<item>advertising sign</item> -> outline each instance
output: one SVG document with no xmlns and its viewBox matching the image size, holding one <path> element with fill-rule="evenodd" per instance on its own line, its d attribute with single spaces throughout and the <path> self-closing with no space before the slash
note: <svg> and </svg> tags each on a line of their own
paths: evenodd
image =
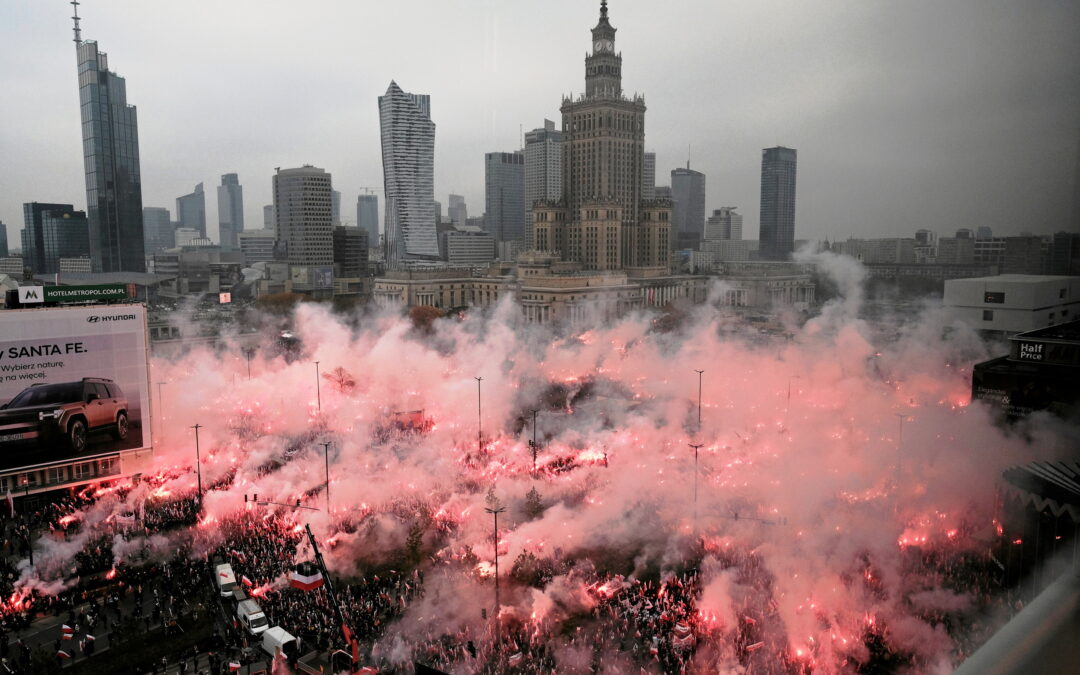
<svg viewBox="0 0 1080 675">
<path fill-rule="evenodd" d="M 316 267 L 311 269 L 312 281 L 312 285 L 315 290 L 327 290 L 333 288 L 333 267 Z"/>
<path fill-rule="evenodd" d="M 45 302 L 44 288 L 40 286 L 20 286 L 18 289 L 18 297 L 20 304 L 40 304 Z"/>
<path fill-rule="evenodd" d="M 124 300 L 134 296 L 133 289 L 129 289 L 126 284 L 105 284 L 101 285 L 67 286 L 48 286 L 44 288 L 45 302 L 58 303 L 73 303 L 100 302 L 108 300 Z"/>
<path fill-rule="evenodd" d="M 132 304 L 0 311 L 0 470 L 115 451 L 150 448 L 147 324 L 145 306 Z"/>
</svg>

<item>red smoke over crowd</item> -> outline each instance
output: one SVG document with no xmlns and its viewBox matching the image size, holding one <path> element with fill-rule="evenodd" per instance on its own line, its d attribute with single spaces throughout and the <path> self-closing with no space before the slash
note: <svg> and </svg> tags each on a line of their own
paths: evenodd
<svg viewBox="0 0 1080 675">
<path fill-rule="evenodd" d="M 129 513 L 144 519 L 161 504 L 196 491 L 194 424 L 198 423 L 204 503 L 188 529 L 113 538 L 114 568 L 168 559 L 182 537 L 191 559 L 228 549 L 246 528 L 273 527 L 280 550 L 238 555 L 275 557 L 275 565 L 253 566 L 253 583 L 288 616 L 284 563 L 311 559 L 300 529 L 310 523 L 336 579 L 388 584 L 375 603 L 358 603 L 349 619 L 365 640 L 365 659 L 385 669 L 402 668 L 416 659 L 454 672 L 586 672 L 856 672 L 871 663 L 916 672 L 947 672 L 1015 611 L 990 552 L 1005 545 L 997 523 L 999 474 L 1007 465 L 1063 450 L 1066 437 L 1045 423 L 1014 434 L 995 426 L 986 408 L 969 404 L 970 366 L 990 353 L 978 337 L 933 306 L 888 330 L 860 321 L 859 270 L 825 259 L 842 293 L 815 317 L 769 334 L 709 303 L 676 325 L 646 313 L 561 334 L 521 322 L 515 305 L 439 320 L 427 331 L 390 312 L 345 320 L 319 305 L 300 305 L 290 323 L 302 343 L 296 359 L 264 348 L 248 363 L 238 343 L 152 362 L 152 381 L 163 382 L 154 420 L 156 473 L 133 488 L 103 495 L 79 511 L 80 533 L 66 541 L 40 541 L 34 570 L 25 567 L 15 593 L 58 591 L 64 562 Z M 497 555 L 500 607 L 494 608 Z"/>
</svg>

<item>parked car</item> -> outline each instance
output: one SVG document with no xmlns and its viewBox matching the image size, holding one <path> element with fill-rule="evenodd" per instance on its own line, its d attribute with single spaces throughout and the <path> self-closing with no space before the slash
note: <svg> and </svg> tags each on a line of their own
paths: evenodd
<svg viewBox="0 0 1080 675">
<path fill-rule="evenodd" d="M 0 444 L 31 441 L 44 445 L 64 441 L 73 452 L 82 452 L 87 447 L 90 431 L 109 430 L 117 441 L 126 439 L 129 431 L 128 402 L 120 387 L 108 378 L 84 378 L 80 381 L 49 384 L 36 384 L 24 390 L 0 408 Z"/>
</svg>

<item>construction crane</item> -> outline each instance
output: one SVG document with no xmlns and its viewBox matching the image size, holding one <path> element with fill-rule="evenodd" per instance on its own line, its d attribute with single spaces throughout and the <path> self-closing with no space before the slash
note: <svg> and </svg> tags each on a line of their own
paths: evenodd
<svg viewBox="0 0 1080 675">
<path fill-rule="evenodd" d="M 351 650 L 352 670 L 355 672 L 359 666 L 359 647 L 358 642 L 346 622 L 329 574 L 309 524 L 305 524 L 305 530 L 313 550 L 316 562 L 325 581 L 326 588 L 347 646 Z"/>
</svg>

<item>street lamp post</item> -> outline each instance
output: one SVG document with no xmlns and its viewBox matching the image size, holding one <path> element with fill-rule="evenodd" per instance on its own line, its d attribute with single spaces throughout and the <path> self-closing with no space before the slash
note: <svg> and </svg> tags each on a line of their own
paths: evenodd
<svg viewBox="0 0 1080 675">
<path fill-rule="evenodd" d="M 319 361 L 315 361 L 316 374 L 317 396 L 317 400 L 318 410 L 321 414 L 321 388 L 319 372 Z"/>
<path fill-rule="evenodd" d="M 197 423 L 191 427 L 195 430 L 196 452 L 197 460 L 196 464 L 197 474 L 197 481 L 199 501 L 201 505 L 203 494 L 201 479 L 201 461 L 199 445 L 199 429 L 203 426 Z"/>
<path fill-rule="evenodd" d="M 697 536 L 698 499 L 698 466 L 699 450 L 704 445 L 699 443 L 697 444 L 687 444 L 694 449 L 694 479 L 693 496 L 694 500 L 693 521 L 695 537 Z"/>
<path fill-rule="evenodd" d="M 699 385 L 698 408 L 698 413 L 697 428 L 700 433 L 701 427 L 702 401 L 702 384 L 703 370 L 695 370 L 699 376 Z"/>
<path fill-rule="evenodd" d="M 499 626 L 498 615 L 500 606 L 500 593 L 498 563 L 498 546 L 499 542 L 498 533 L 498 515 L 506 511 L 506 506 L 499 506 L 494 508 L 489 507 L 485 508 L 486 512 L 491 513 L 494 517 L 494 566 L 495 588 L 495 606 L 494 613 L 496 636 L 498 640 L 499 632 Z"/>
<path fill-rule="evenodd" d="M 533 421 L 532 429 L 533 436 L 531 444 L 532 458 L 532 470 L 535 475 L 537 468 L 537 461 L 538 447 L 536 438 L 537 426 L 537 417 L 538 409 L 532 409 Z"/>
<path fill-rule="evenodd" d="M 481 403 L 481 385 L 482 377 L 476 377 L 474 378 L 477 382 L 478 422 L 478 453 L 482 453 L 482 426 Z"/>
<path fill-rule="evenodd" d="M 254 354 L 254 349 L 250 347 L 246 347 L 243 351 L 245 355 L 247 363 L 247 376 L 249 380 L 251 377 L 251 361 Z"/>
<path fill-rule="evenodd" d="M 328 449 L 331 444 L 330 442 L 319 443 L 324 447 L 325 469 L 325 485 L 326 491 L 327 513 L 330 514 L 330 500 L 329 477 L 329 470 Z"/>
<path fill-rule="evenodd" d="M 902 435 L 905 418 L 905 413 L 893 413 L 899 418 L 899 425 L 897 445 L 896 477 L 898 486 L 902 469 Z"/>
<path fill-rule="evenodd" d="M 790 404 L 791 394 L 791 385 L 793 379 L 801 379 L 799 375 L 793 375 L 788 377 L 787 398 L 787 404 Z"/>
</svg>

